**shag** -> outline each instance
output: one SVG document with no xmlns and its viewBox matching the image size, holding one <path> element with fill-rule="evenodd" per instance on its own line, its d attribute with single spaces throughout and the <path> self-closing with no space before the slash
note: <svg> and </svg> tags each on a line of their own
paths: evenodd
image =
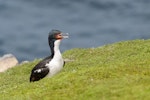
<svg viewBox="0 0 150 100">
<path fill-rule="evenodd" d="M 46 77 L 51 77 L 57 73 L 60 72 L 63 67 L 65 62 L 64 61 L 61 54 L 59 47 L 60 43 L 61 43 L 62 39 L 67 38 L 68 38 L 68 34 L 65 34 L 58 30 L 53 30 L 49 33 L 48 40 L 51 52 L 51 55 L 47 57 L 41 61 L 32 69 L 30 77 L 30 82 L 38 81 L 43 78 Z"/>
</svg>

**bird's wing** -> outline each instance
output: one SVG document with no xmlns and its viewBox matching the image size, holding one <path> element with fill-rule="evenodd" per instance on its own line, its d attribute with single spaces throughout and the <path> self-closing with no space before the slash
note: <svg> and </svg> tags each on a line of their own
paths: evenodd
<svg viewBox="0 0 150 100">
<path fill-rule="evenodd" d="M 30 82 L 37 81 L 43 78 L 48 74 L 50 70 L 46 65 L 50 60 L 51 62 L 51 58 L 48 59 L 48 57 L 46 58 L 37 64 L 32 70 L 30 78 Z"/>
</svg>

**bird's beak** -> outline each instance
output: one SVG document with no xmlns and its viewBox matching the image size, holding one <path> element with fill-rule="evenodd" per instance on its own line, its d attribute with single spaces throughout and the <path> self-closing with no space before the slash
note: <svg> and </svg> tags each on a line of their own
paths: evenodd
<svg viewBox="0 0 150 100">
<path fill-rule="evenodd" d="M 69 33 L 61 33 L 62 37 L 65 38 L 69 38 Z"/>
</svg>

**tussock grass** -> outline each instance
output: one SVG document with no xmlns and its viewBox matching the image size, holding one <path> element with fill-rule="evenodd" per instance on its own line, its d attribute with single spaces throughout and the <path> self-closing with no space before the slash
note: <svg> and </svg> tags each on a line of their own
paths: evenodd
<svg viewBox="0 0 150 100">
<path fill-rule="evenodd" d="M 26 64 L 23 64 L 11 69 L 4 73 L 0 73 L 0 96 L 1 100 L 60 100 L 117 100 L 150 100 L 150 94 L 149 96 L 150 90 L 150 40 L 135 40 L 133 41 L 125 41 L 117 43 L 111 44 L 96 48 L 80 49 L 75 49 L 69 50 L 63 53 L 63 57 L 69 59 L 74 60 L 71 62 L 67 62 L 64 68 L 60 73 L 55 76 L 51 78 L 45 78 L 37 82 L 29 83 L 29 78 L 31 69 L 33 68 L 35 64 L 39 62 L 39 60 L 34 61 Z"/>
</svg>

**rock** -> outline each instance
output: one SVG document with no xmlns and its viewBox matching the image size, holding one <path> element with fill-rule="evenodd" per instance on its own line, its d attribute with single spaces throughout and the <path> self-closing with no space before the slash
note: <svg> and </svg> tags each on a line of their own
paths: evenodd
<svg viewBox="0 0 150 100">
<path fill-rule="evenodd" d="M 11 68 L 17 65 L 18 63 L 18 61 L 14 55 L 10 54 L 7 54 L 2 57 L 0 57 L 0 72 L 3 72 L 10 68 Z"/>
</svg>

